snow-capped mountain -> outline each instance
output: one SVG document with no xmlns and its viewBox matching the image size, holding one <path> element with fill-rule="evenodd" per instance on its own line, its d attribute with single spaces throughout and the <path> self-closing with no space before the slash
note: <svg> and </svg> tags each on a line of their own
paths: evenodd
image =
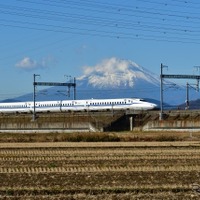
<svg viewBox="0 0 200 200">
<path fill-rule="evenodd" d="M 80 82 L 79 83 L 80 88 L 82 85 L 87 83 L 87 86 L 95 88 L 103 89 L 114 88 L 112 89 L 125 88 L 132 88 L 136 86 L 140 82 L 146 82 L 146 84 L 150 84 L 152 85 L 159 86 L 159 77 L 155 75 L 152 75 L 152 73 L 133 62 L 129 60 L 124 60 L 113 57 L 114 58 L 107 59 L 102 62 L 99 64 L 93 67 L 85 67 L 84 70 L 84 75 L 76 79 Z"/>
<path fill-rule="evenodd" d="M 85 66 L 83 69 L 83 75 L 76 78 L 77 87 L 76 88 L 76 99 L 106 98 L 123 98 L 132 97 L 152 99 L 159 101 L 160 99 L 160 80 L 159 75 L 154 74 L 148 70 L 129 60 L 120 59 L 113 57 L 114 58 L 107 59 L 98 64 L 94 66 Z M 173 105 L 177 105 L 181 104 L 185 102 L 186 96 L 186 91 L 185 87 L 175 86 L 177 87 L 172 86 L 172 82 L 165 80 L 163 95 L 165 103 Z M 45 95 L 38 93 L 36 100 L 56 100 L 73 99 L 73 88 L 71 88 L 70 93 L 66 88 L 62 87 L 53 87 L 46 90 Z M 20 101 L 33 101 L 33 94 L 31 93 L 26 95 L 14 99 Z M 190 100 L 199 99 L 199 93 L 193 90 L 190 90 Z M 70 94 L 70 96 L 65 95 Z"/>
<path fill-rule="evenodd" d="M 159 77 L 146 69 L 129 60 L 119 59 L 114 57 L 109 59 L 104 60 L 100 63 L 95 66 L 85 66 L 83 69 L 83 75 L 77 78 L 77 96 L 79 99 L 92 98 L 114 98 L 133 97 L 148 98 L 152 98 L 159 99 L 159 93 L 160 81 Z"/>
</svg>

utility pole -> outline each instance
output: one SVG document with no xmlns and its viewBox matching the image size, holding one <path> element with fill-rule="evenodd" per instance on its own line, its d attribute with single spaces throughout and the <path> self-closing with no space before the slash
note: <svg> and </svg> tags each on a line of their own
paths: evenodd
<svg viewBox="0 0 200 200">
<path fill-rule="evenodd" d="M 34 102 L 33 109 L 33 116 L 32 120 L 35 121 L 36 119 L 36 107 L 35 109 L 36 105 L 35 106 L 36 98 L 36 77 L 41 75 L 34 74 L 33 77 L 34 81 L 33 84 L 34 88 L 33 99 L 33 104 Z"/>
<path fill-rule="evenodd" d="M 160 114 L 159 119 L 162 120 L 163 120 L 163 68 L 168 66 L 164 66 L 161 62 L 161 67 L 160 82 Z"/>
<path fill-rule="evenodd" d="M 185 108 L 186 110 L 189 109 L 189 83 L 187 81 L 186 88 L 186 107 Z"/>
<path fill-rule="evenodd" d="M 74 76 L 74 100 L 76 100 L 76 78 Z"/>
<path fill-rule="evenodd" d="M 160 82 L 160 114 L 159 119 L 162 120 L 163 118 L 163 80 L 162 76 L 163 72 L 163 65 L 161 62 L 161 67 Z"/>
<path fill-rule="evenodd" d="M 196 86 L 198 93 L 199 91 L 199 79 L 197 79 L 197 83 Z M 200 66 L 194 66 L 194 69 L 195 67 L 197 72 L 198 70 L 200 75 Z"/>
</svg>

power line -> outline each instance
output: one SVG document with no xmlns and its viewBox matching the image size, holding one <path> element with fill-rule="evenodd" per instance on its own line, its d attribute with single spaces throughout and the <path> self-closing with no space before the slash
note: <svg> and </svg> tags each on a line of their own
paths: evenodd
<svg viewBox="0 0 200 200">
<path fill-rule="evenodd" d="M 12 23 L 12 20 L 6 20 L 0 19 L 3 21 L 2 26 L 7 26 L 37 30 L 60 32 L 85 35 L 85 31 L 88 32 L 92 31 L 89 35 L 118 38 L 138 38 L 143 39 L 142 37 L 148 37 L 144 39 L 160 40 L 166 41 L 170 40 L 172 41 L 193 42 L 199 40 L 198 35 L 199 31 L 198 27 L 180 24 L 176 26 L 176 23 L 158 23 L 154 21 L 152 22 L 141 20 L 141 19 L 136 22 L 134 18 L 129 20 L 121 19 L 119 17 L 125 15 L 130 16 L 129 12 L 133 11 L 137 12 L 138 17 L 146 18 L 145 14 L 149 15 L 153 15 L 154 20 L 158 15 L 162 15 L 170 17 L 180 18 L 184 18 L 187 20 L 182 22 L 193 23 L 197 23 L 200 18 L 196 16 L 190 17 L 187 15 L 168 14 L 164 13 L 148 11 L 143 10 L 139 7 L 134 9 L 126 7 L 122 7 L 127 12 L 112 12 L 120 6 L 116 4 L 112 5 L 108 3 L 97 3 L 95 2 L 89 6 L 95 10 L 90 9 L 90 11 L 97 11 L 96 8 L 98 5 L 105 6 L 98 10 L 105 13 L 111 10 L 111 14 L 118 15 L 118 18 L 112 18 L 100 16 L 94 16 L 79 14 L 73 14 L 65 12 L 58 12 L 50 10 L 42 9 L 36 9 L 18 6 L 10 6 L 0 5 L 1 10 L 1 14 L 4 14 L 14 16 L 25 17 L 28 19 L 34 19 L 47 20 L 53 22 L 58 22 L 62 25 L 47 24 L 41 23 L 26 22 L 22 21 L 20 25 L 8 24 L 5 23 Z M 75 2 L 72 5 L 72 1 L 54 1 L 54 2 L 59 3 L 70 3 L 72 7 L 75 5 L 77 9 L 88 9 L 88 3 L 92 2 L 87 0 L 86 5 L 80 4 L 80 5 Z M 60 23 L 65 22 L 68 20 L 68 23 L 74 24 L 78 24 L 80 28 L 76 28 L 72 26 L 65 26 Z M 34 2 L 37 4 L 43 4 L 50 5 L 46 2 L 53 2 L 49 0 L 50 1 Z M 28 0 L 17 0 L 23 2 L 34 3 L 33 1 Z M 104 27 L 105 30 L 97 30 L 94 26 L 100 27 Z M 101 10 L 106 6 L 109 6 L 106 11 Z M 157 35 L 151 35 L 147 33 L 154 33 Z M 137 15 L 132 15 L 131 13 L 132 17 L 136 17 Z M 88 26 L 87 28 L 83 26 L 84 24 Z M 109 28 L 111 30 L 106 30 L 105 28 Z M 72 32 L 71 30 L 76 30 L 76 32 Z M 132 33 L 133 37 L 129 37 Z M 56 4 L 50 4 L 52 6 Z M 134 33 L 130 32 L 134 30 Z M 19 20 L 17 23 L 20 24 Z M 32 25 L 34 27 L 29 27 Z"/>
</svg>

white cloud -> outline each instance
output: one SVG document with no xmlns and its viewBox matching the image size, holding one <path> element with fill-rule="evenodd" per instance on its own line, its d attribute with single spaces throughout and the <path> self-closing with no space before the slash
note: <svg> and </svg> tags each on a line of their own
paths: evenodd
<svg viewBox="0 0 200 200">
<path fill-rule="evenodd" d="M 104 74 L 113 74 L 122 73 L 126 73 L 129 69 L 130 62 L 126 60 L 119 59 L 115 57 L 111 57 L 113 58 L 106 59 L 104 60 L 100 63 L 92 67 L 88 66 L 85 66 L 83 69 L 84 76 L 85 75 L 89 75 L 95 72 L 95 73 Z"/>
<path fill-rule="evenodd" d="M 45 68 L 49 67 L 52 63 L 56 63 L 55 62 L 53 58 L 49 56 L 50 57 L 45 57 L 39 61 L 31 59 L 30 57 L 25 57 L 21 60 L 18 62 L 17 62 L 15 66 L 21 69 L 28 70 L 38 69 Z"/>
<path fill-rule="evenodd" d="M 133 83 L 132 79 L 133 75 L 130 71 L 129 67 L 130 65 L 130 61 L 116 58 L 117 57 L 111 57 L 113 58 L 106 59 L 104 60 L 100 63 L 92 67 L 90 66 L 85 66 L 83 69 L 83 70 L 84 75 L 79 79 L 83 79 L 86 77 L 90 78 L 88 79 L 89 83 L 93 85 L 109 85 L 111 86 L 116 85 L 118 86 L 122 84 L 123 85 L 128 85 L 126 84 L 133 85 Z"/>
<path fill-rule="evenodd" d="M 37 67 L 37 62 L 28 57 L 24 57 L 23 59 L 16 64 L 16 67 L 24 69 L 32 69 Z"/>
</svg>

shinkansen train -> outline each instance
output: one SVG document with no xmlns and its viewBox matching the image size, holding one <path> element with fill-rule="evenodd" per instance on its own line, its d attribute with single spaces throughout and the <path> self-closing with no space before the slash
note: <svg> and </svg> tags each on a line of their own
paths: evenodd
<svg viewBox="0 0 200 200">
<path fill-rule="evenodd" d="M 156 108 L 157 106 L 156 104 L 148 102 L 143 99 L 135 98 L 122 98 L 118 99 L 98 99 L 78 100 L 74 100 L 52 101 L 45 101 L 27 102 L 5 103 L 0 103 L 0 113 L 30 113 L 34 111 L 39 112 L 57 112 L 78 111 L 93 111 L 114 110 L 152 110 Z"/>
</svg>

